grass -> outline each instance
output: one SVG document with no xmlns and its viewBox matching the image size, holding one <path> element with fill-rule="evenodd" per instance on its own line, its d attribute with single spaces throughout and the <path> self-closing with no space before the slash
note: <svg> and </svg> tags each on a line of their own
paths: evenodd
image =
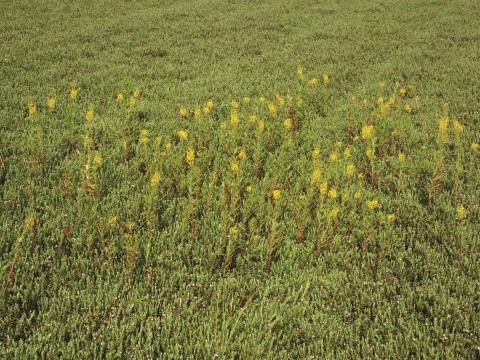
<svg viewBox="0 0 480 360">
<path fill-rule="evenodd" d="M 330 1 L 204 2 L 163 1 L 111 2 L 3 2 L 0 18 L 0 128 L 0 227 L 1 270 L 0 353 L 6 358 L 54 357 L 159 358 L 476 358 L 480 355 L 478 263 L 480 222 L 479 127 L 479 28 L 474 26 L 480 14 L 480 5 L 473 0 L 414 2 Z M 304 64 L 304 76 L 297 75 L 297 65 Z M 57 101 L 49 110 L 47 103 L 49 96 Z M 73 87 L 79 90 L 75 99 L 69 93 Z"/>
</svg>

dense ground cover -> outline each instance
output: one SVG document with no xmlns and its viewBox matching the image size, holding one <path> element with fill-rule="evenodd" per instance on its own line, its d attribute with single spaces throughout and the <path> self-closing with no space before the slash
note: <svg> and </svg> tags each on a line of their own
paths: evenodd
<svg viewBox="0 0 480 360">
<path fill-rule="evenodd" d="M 5 357 L 115 357 L 326 358 L 479 357 L 479 159 L 480 28 L 475 26 L 480 7 L 476 1 L 430 2 L 313 1 L 217 2 L 208 0 L 191 2 L 21 2 L 2 3 L 0 30 L 0 129 L 0 191 L 1 257 L 0 352 Z"/>
</svg>

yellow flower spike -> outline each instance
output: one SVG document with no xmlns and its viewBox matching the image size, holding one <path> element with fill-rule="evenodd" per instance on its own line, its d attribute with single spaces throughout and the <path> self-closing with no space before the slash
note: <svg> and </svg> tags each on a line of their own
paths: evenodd
<svg viewBox="0 0 480 360">
<path fill-rule="evenodd" d="M 297 75 L 299 79 L 303 79 L 304 71 L 304 69 L 302 65 L 298 65 L 297 68 Z"/>
<path fill-rule="evenodd" d="M 446 139 L 447 141 L 448 133 L 448 125 L 449 121 L 448 117 L 444 117 L 439 120 L 439 136 L 441 141 L 444 142 Z"/>
<path fill-rule="evenodd" d="M 405 104 L 404 108 L 404 112 L 409 113 L 413 112 L 412 111 L 412 106 L 411 108 L 410 104 Z"/>
<path fill-rule="evenodd" d="M 379 205 L 378 200 L 370 200 L 368 201 L 367 202 L 367 207 L 371 210 L 375 210 Z"/>
<path fill-rule="evenodd" d="M 327 73 L 323 73 L 322 77 L 323 79 L 324 84 L 326 85 L 328 84 L 330 80 L 329 79 L 329 75 Z"/>
<path fill-rule="evenodd" d="M 186 107 L 182 106 L 179 109 L 179 115 L 184 118 L 188 116 L 188 109 Z"/>
<path fill-rule="evenodd" d="M 346 159 L 350 157 L 351 155 L 351 149 L 347 147 L 347 148 L 344 149 L 343 155 Z"/>
<path fill-rule="evenodd" d="M 148 136 L 149 136 L 149 131 L 146 129 L 142 129 L 140 132 L 140 143 L 145 144 L 147 144 L 150 140 Z"/>
<path fill-rule="evenodd" d="M 269 103 L 268 105 L 268 109 L 272 116 L 275 116 L 276 114 L 276 107 L 274 103 Z"/>
<path fill-rule="evenodd" d="M 247 185 L 245 190 L 249 193 L 251 193 L 253 189 L 252 185 Z"/>
<path fill-rule="evenodd" d="M 168 151 L 171 149 L 172 145 L 169 141 L 168 143 L 165 144 L 165 148 L 167 152 Z"/>
<path fill-rule="evenodd" d="M 194 110 L 194 117 L 197 119 L 201 117 L 202 112 L 199 106 L 196 106 Z"/>
<path fill-rule="evenodd" d="M 337 191 L 335 187 L 332 187 L 328 192 L 328 194 L 329 198 L 333 199 L 337 198 Z"/>
<path fill-rule="evenodd" d="M 241 148 L 238 154 L 238 158 L 241 160 L 244 160 L 246 157 L 246 152 L 244 148 Z"/>
<path fill-rule="evenodd" d="M 380 105 L 382 105 L 384 102 L 384 97 L 380 97 L 377 99 L 377 103 Z"/>
<path fill-rule="evenodd" d="M 313 87 L 317 85 L 318 84 L 318 80 L 314 78 L 313 78 L 309 80 L 308 83 L 311 87 Z"/>
<path fill-rule="evenodd" d="M 117 224 L 118 218 L 118 217 L 114 215 L 110 215 L 107 221 L 107 222 L 109 226 L 115 226 Z"/>
<path fill-rule="evenodd" d="M 36 104 L 32 101 L 30 101 L 28 105 L 28 116 L 31 118 L 35 117 L 36 113 L 37 113 L 37 108 Z"/>
<path fill-rule="evenodd" d="M 362 127 L 361 134 L 363 140 L 371 140 L 374 134 L 374 129 L 373 125 L 366 125 Z"/>
<path fill-rule="evenodd" d="M 245 104 L 249 104 L 251 101 L 250 97 L 247 96 L 243 98 L 243 103 Z"/>
<path fill-rule="evenodd" d="M 399 153 L 398 155 L 398 159 L 399 163 L 403 163 L 405 160 L 405 155 L 403 153 Z"/>
<path fill-rule="evenodd" d="M 188 163 L 192 165 L 194 163 L 195 157 L 195 151 L 193 147 L 190 147 L 187 151 L 186 155 L 186 159 Z"/>
<path fill-rule="evenodd" d="M 315 159 L 319 158 L 320 154 L 320 149 L 321 148 L 317 147 L 313 149 L 312 154 L 312 158 Z"/>
<path fill-rule="evenodd" d="M 456 208 L 457 216 L 459 220 L 464 220 L 467 216 L 467 212 L 464 206 L 462 205 L 461 205 Z"/>
<path fill-rule="evenodd" d="M 155 171 L 150 178 L 150 185 L 152 186 L 156 186 L 160 183 L 161 177 L 160 173 L 159 171 Z"/>
<path fill-rule="evenodd" d="M 351 95 L 351 100 L 354 104 L 357 100 L 357 97 L 354 95 L 352 97 Z"/>
<path fill-rule="evenodd" d="M 399 92 L 401 97 L 405 97 L 406 93 L 406 89 L 402 87 L 402 88 L 399 89 Z"/>
<path fill-rule="evenodd" d="M 232 172 L 232 173 L 236 174 L 239 170 L 239 166 L 238 163 L 234 162 L 232 162 L 230 168 Z"/>
<path fill-rule="evenodd" d="M 219 123 L 221 124 L 219 125 L 222 130 L 223 128 L 223 130 L 227 128 L 227 126 L 226 122 L 221 122 L 223 123 Z"/>
<path fill-rule="evenodd" d="M 50 111 L 51 110 L 55 109 L 56 105 L 56 99 L 53 97 L 49 97 L 47 100 L 47 107 Z"/>
<path fill-rule="evenodd" d="M 213 101 L 212 100 L 208 100 L 206 105 L 210 110 L 213 109 L 214 105 Z"/>
<path fill-rule="evenodd" d="M 239 117 L 237 112 L 236 111 L 232 111 L 230 118 L 230 122 L 234 127 L 238 125 L 239 123 Z"/>
<path fill-rule="evenodd" d="M 338 153 L 336 152 L 332 152 L 331 154 L 330 152 L 329 159 L 332 162 L 334 162 L 338 160 Z"/>
<path fill-rule="evenodd" d="M 354 198 L 355 200 L 359 200 L 361 197 L 361 193 L 360 191 L 356 191 L 354 194 Z"/>
<path fill-rule="evenodd" d="M 78 94 L 78 88 L 74 87 L 70 89 L 69 96 L 72 101 L 76 101 Z"/>
<path fill-rule="evenodd" d="M 463 131 L 463 126 L 458 120 L 454 120 L 453 123 L 453 127 L 456 134 L 458 137 Z"/>
<path fill-rule="evenodd" d="M 231 103 L 231 108 L 233 109 L 237 109 L 239 108 L 239 104 L 236 100 L 232 100 Z"/>
<path fill-rule="evenodd" d="M 283 107 L 285 105 L 285 101 L 284 97 L 279 94 L 276 94 L 276 99 L 279 104 L 280 107 Z"/>
<path fill-rule="evenodd" d="M 99 165 L 100 167 L 103 163 L 103 159 L 102 156 L 98 153 L 95 153 L 94 157 L 93 158 L 93 164 L 98 167 Z"/>
<path fill-rule="evenodd" d="M 155 143 L 157 146 L 161 144 L 161 138 L 162 140 L 161 136 L 157 136 L 156 138 L 155 136 Z"/>
<path fill-rule="evenodd" d="M 136 98 L 133 96 L 132 95 L 129 99 L 128 105 L 130 106 L 128 107 L 134 107 L 137 103 L 137 98 Z"/>
<path fill-rule="evenodd" d="M 272 196 L 275 201 L 278 201 L 281 197 L 281 190 L 277 189 L 274 189 L 272 192 Z"/>
<path fill-rule="evenodd" d="M 182 140 L 186 140 L 188 137 L 188 132 L 184 130 L 181 130 L 177 131 L 177 133 L 178 137 Z"/>
<path fill-rule="evenodd" d="M 290 118 L 286 118 L 283 123 L 283 126 L 286 131 L 287 129 L 287 131 L 291 129 L 292 125 L 291 119 Z"/>
<path fill-rule="evenodd" d="M 259 102 L 263 104 L 266 100 L 264 96 L 260 96 L 258 100 L 259 100 Z"/>
<path fill-rule="evenodd" d="M 84 142 L 83 144 L 85 148 L 88 148 L 92 146 L 93 144 L 93 140 L 90 136 L 86 135 L 84 137 Z"/>
<path fill-rule="evenodd" d="M 91 123 L 93 121 L 94 117 L 94 110 L 90 110 L 86 112 L 85 118 L 88 123 Z"/>
<path fill-rule="evenodd" d="M 249 122 L 251 123 L 255 123 L 257 120 L 257 116 L 255 115 L 250 115 L 249 118 Z"/>
<path fill-rule="evenodd" d="M 124 101 L 124 94 L 121 92 L 119 92 L 116 96 L 116 101 L 119 102 L 119 103 Z"/>
<path fill-rule="evenodd" d="M 470 148 L 473 153 L 477 153 L 479 148 L 479 144 L 477 143 L 472 143 L 470 146 Z"/>
<path fill-rule="evenodd" d="M 337 207 L 334 208 L 330 211 L 329 216 L 331 219 L 335 219 L 338 215 L 340 211 L 341 210 Z"/>
<path fill-rule="evenodd" d="M 265 124 L 263 120 L 259 120 L 261 121 L 258 121 L 257 126 L 258 130 L 261 132 L 263 132 L 265 128 Z"/>
<path fill-rule="evenodd" d="M 393 223 L 396 219 L 396 218 L 395 214 L 388 214 L 387 216 L 387 220 L 389 223 Z"/>
<path fill-rule="evenodd" d="M 315 169 L 312 173 L 311 178 L 311 182 L 313 183 L 317 183 L 319 182 L 321 177 L 321 173 L 320 169 Z"/>
<path fill-rule="evenodd" d="M 373 149 L 371 148 L 369 148 L 368 150 L 367 148 L 366 155 L 369 160 L 373 160 L 375 157 L 375 153 Z"/>
<path fill-rule="evenodd" d="M 208 114 L 210 112 L 210 108 L 207 106 L 206 105 L 203 109 L 204 114 Z"/>
<path fill-rule="evenodd" d="M 328 187 L 328 182 L 323 182 L 322 184 L 321 182 L 319 189 L 321 194 L 324 195 L 327 193 Z"/>
<path fill-rule="evenodd" d="M 234 226 L 230 228 L 229 231 L 230 236 L 236 236 L 238 234 L 238 230 L 237 226 Z"/>
<path fill-rule="evenodd" d="M 346 173 L 347 177 L 352 177 L 354 175 L 355 167 L 353 163 L 349 163 L 346 167 Z"/>
<path fill-rule="evenodd" d="M 135 88 L 133 92 L 133 97 L 137 99 L 140 95 L 140 92 L 138 88 Z"/>
</svg>

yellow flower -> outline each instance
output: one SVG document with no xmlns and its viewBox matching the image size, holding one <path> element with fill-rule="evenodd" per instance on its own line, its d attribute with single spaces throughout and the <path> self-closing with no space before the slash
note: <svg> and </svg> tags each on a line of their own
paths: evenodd
<svg viewBox="0 0 480 360">
<path fill-rule="evenodd" d="M 333 199 L 335 199 L 337 196 L 337 191 L 335 187 L 332 187 L 328 192 L 328 196 Z"/>
<path fill-rule="evenodd" d="M 330 211 L 329 216 L 331 219 L 335 219 L 338 215 L 340 211 L 341 210 L 337 207 L 334 208 Z"/>
<path fill-rule="evenodd" d="M 93 121 L 94 117 L 94 112 L 93 110 L 89 110 L 89 112 L 88 110 L 85 116 L 87 122 L 90 123 Z"/>
<path fill-rule="evenodd" d="M 373 125 L 366 125 L 362 127 L 361 133 L 362 139 L 367 140 L 371 139 L 373 137 L 374 129 Z"/>
<path fill-rule="evenodd" d="M 232 162 L 230 168 L 232 172 L 232 173 L 236 174 L 238 172 L 239 168 L 239 167 L 238 163 L 234 162 Z"/>
<path fill-rule="evenodd" d="M 369 148 L 366 152 L 367 157 L 369 160 L 373 160 L 375 156 L 374 150 L 371 148 Z"/>
<path fill-rule="evenodd" d="M 479 144 L 477 143 L 472 143 L 470 146 L 471 150 L 473 153 L 477 153 L 479 148 Z"/>
<path fill-rule="evenodd" d="M 361 193 L 360 191 L 356 191 L 354 194 L 354 198 L 355 200 L 359 200 L 361 197 Z"/>
<path fill-rule="evenodd" d="M 331 154 L 330 152 L 329 159 L 332 163 L 333 162 L 337 161 L 338 157 L 338 156 L 337 152 L 332 152 Z"/>
<path fill-rule="evenodd" d="M 378 201 L 379 200 L 369 200 L 367 203 L 368 208 L 371 210 L 373 210 L 377 208 L 379 204 Z"/>
<path fill-rule="evenodd" d="M 78 93 L 78 89 L 74 87 L 72 88 L 71 89 L 69 95 L 70 99 L 74 101 L 77 99 Z"/>
<path fill-rule="evenodd" d="M 405 161 L 405 155 L 403 153 L 399 153 L 398 156 L 398 160 L 401 164 L 402 163 Z"/>
<path fill-rule="evenodd" d="M 456 134 L 458 137 L 463 131 L 463 126 L 458 120 L 454 120 L 453 123 L 453 127 Z"/>
<path fill-rule="evenodd" d="M 384 103 L 384 97 L 380 97 L 377 99 L 377 103 L 380 105 Z"/>
<path fill-rule="evenodd" d="M 351 155 L 351 149 L 347 147 L 346 149 L 345 147 L 343 154 L 345 158 L 349 158 Z"/>
<path fill-rule="evenodd" d="M 30 101 L 28 105 L 28 114 L 30 118 L 32 118 L 36 115 L 37 109 L 36 104 L 34 102 Z"/>
<path fill-rule="evenodd" d="M 251 123 L 255 123 L 257 119 L 256 115 L 250 115 L 249 118 L 249 122 Z"/>
<path fill-rule="evenodd" d="M 365 98 L 363 101 L 363 103 L 366 107 L 367 106 L 369 102 L 368 103 L 368 99 Z"/>
<path fill-rule="evenodd" d="M 259 100 L 260 103 L 264 103 L 266 100 L 264 96 L 260 96 L 258 100 Z"/>
<path fill-rule="evenodd" d="M 352 177 L 354 173 L 355 167 L 353 163 L 349 163 L 346 167 L 346 174 L 348 177 Z"/>
<path fill-rule="evenodd" d="M 158 135 L 155 139 L 155 143 L 156 145 L 160 145 L 161 143 L 161 137 L 159 136 Z"/>
<path fill-rule="evenodd" d="M 130 106 L 128 107 L 133 107 L 135 106 L 137 102 L 137 98 L 136 98 L 133 96 L 132 95 L 129 99 L 128 105 Z"/>
<path fill-rule="evenodd" d="M 100 154 L 96 153 L 95 154 L 93 158 L 93 164 L 96 166 L 101 166 L 103 162 L 103 160 Z"/>
<path fill-rule="evenodd" d="M 406 94 L 406 89 L 402 87 L 401 87 L 399 91 L 401 97 L 404 97 Z"/>
<path fill-rule="evenodd" d="M 239 104 L 236 100 L 232 100 L 231 103 L 232 110 L 233 109 L 237 109 L 239 108 Z"/>
<path fill-rule="evenodd" d="M 261 121 L 258 121 L 257 126 L 258 130 L 261 132 L 263 132 L 265 128 L 265 124 L 263 120 L 259 120 Z"/>
<path fill-rule="evenodd" d="M 194 164 L 193 163 L 195 159 L 195 151 L 191 146 L 187 151 L 186 155 L 186 159 L 190 164 Z"/>
<path fill-rule="evenodd" d="M 226 129 L 227 127 L 227 126 L 226 122 L 222 122 L 221 124 L 220 122 L 220 128 L 222 129 Z"/>
<path fill-rule="evenodd" d="M 145 129 L 142 129 L 140 132 L 140 142 L 143 144 L 147 144 L 150 140 L 148 136 L 149 135 L 149 131 Z"/>
<path fill-rule="evenodd" d="M 159 171 L 155 171 L 150 178 L 150 182 L 151 186 L 155 186 L 158 185 L 161 179 L 161 176 Z"/>
<path fill-rule="evenodd" d="M 235 111 L 233 111 L 231 112 L 230 121 L 233 126 L 237 126 L 239 123 L 239 117 L 237 112 Z"/>
<path fill-rule="evenodd" d="M 311 179 L 312 183 L 317 183 L 319 182 L 321 177 L 321 173 L 320 169 L 316 169 L 312 172 Z"/>
<path fill-rule="evenodd" d="M 47 100 L 47 108 L 51 110 L 53 110 L 56 106 L 56 99 L 52 97 L 49 97 Z"/>
<path fill-rule="evenodd" d="M 207 106 L 206 105 L 203 109 L 204 114 L 208 114 L 210 112 L 210 108 Z"/>
<path fill-rule="evenodd" d="M 290 130 L 292 126 L 291 120 L 290 118 L 286 118 L 283 123 L 283 126 L 285 130 Z"/>
<path fill-rule="evenodd" d="M 133 96 L 134 98 L 138 98 L 140 96 L 140 92 L 138 88 L 135 88 L 133 92 Z"/>
<path fill-rule="evenodd" d="M 246 188 L 246 191 L 249 193 L 251 193 L 253 189 L 254 188 L 250 185 L 249 184 Z"/>
<path fill-rule="evenodd" d="M 327 73 L 323 73 L 322 77 L 323 79 L 323 81 L 325 85 L 329 83 L 329 75 Z"/>
<path fill-rule="evenodd" d="M 249 104 L 251 100 L 250 97 L 244 97 L 243 100 L 244 105 L 245 104 Z"/>
<path fill-rule="evenodd" d="M 391 214 L 387 215 L 387 221 L 391 223 L 395 221 L 396 219 L 396 218 L 395 214 Z"/>
<path fill-rule="evenodd" d="M 387 105 L 391 106 L 394 105 L 396 100 L 394 96 L 390 96 L 388 101 L 387 104 Z"/>
<path fill-rule="evenodd" d="M 354 94 L 351 98 L 351 101 L 355 103 L 357 100 L 357 98 Z"/>
<path fill-rule="evenodd" d="M 108 218 L 107 222 L 109 226 L 113 226 L 117 224 L 118 218 L 117 216 L 113 215 L 112 215 Z"/>
<path fill-rule="evenodd" d="M 91 147 L 93 143 L 93 140 L 90 136 L 86 135 L 84 137 L 84 147 L 87 148 Z"/>
<path fill-rule="evenodd" d="M 313 87 L 317 85 L 318 81 L 317 79 L 313 78 L 309 80 L 308 84 Z"/>
<path fill-rule="evenodd" d="M 278 189 L 274 189 L 272 192 L 272 196 L 275 201 L 279 200 L 281 196 L 281 191 Z"/>
<path fill-rule="evenodd" d="M 461 205 L 456 208 L 456 210 L 458 219 L 461 220 L 465 219 L 467 216 L 467 212 L 463 205 Z"/>
<path fill-rule="evenodd" d="M 447 134 L 448 129 L 448 125 L 449 119 L 446 117 L 439 119 L 439 136 L 441 141 L 445 141 L 447 139 L 448 133 Z"/>
<path fill-rule="evenodd" d="M 116 97 L 116 101 L 119 102 L 123 102 L 124 100 L 124 94 L 121 92 L 119 92 Z"/>
<path fill-rule="evenodd" d="M 268 105 L 268 109 L 270 113 L 274 116 L 276 115 L 276 107 L 274 103 L 269 103 Z"/>
<path fill-rule="evenodd" d="M 168 143 L 165 144 L 165 148 L 167 151 L 171 149 L 172 145 L 169 141 Z"/>
<path fill-rule="evenodd" d="M 238 154 L 238 158 L 241 160 L 245 159 L 246 157 L 246 152 L 244 148 L 241 148 Z"/>
<path fill-rule="evenodd" d="M 304 70 L 303 66 L 302 65 L 298 65 L 297 68 L 297 74 L 298 78 L 302 79 L 303 78 Z"/>
<path fill-rule="evenodd" d="M 188 116 L 188 109 L 186 107 L 182 106 L 181 106 L 179 110 L 179 115 L 184 118 Z"/>
<path fill-rule="evenodd" d="M 208 100 L 206 106 L 211 110 L 213 108 L 214 104 L 212 100 Z"/>
<path fill-rule="evenodd" d="M 194 110 L 194 116 L 196 119 L 200 118 L 202 112 L 199 106 L 196 106 Z"/>
<path fill-rule="evenodd" d="M 320 188 L 319 189 L 321 194 L 324 195 L 325 195 L 328 189 L 328 183 L 326 182 L 324 182 L 320 184 Z"/>
<path fill-rule="evenodd" d="M 320 155 L 320 149 L 321 148 L 317 147 L 312 151 L 312 157 L 313 159 L 317 159 Z"/>
<path fill-rule="evenodd" d="M 177 131 L 177 133 L 178 137 L 182 140 L 186 140 L 188 137 L 188 132 L 184 130 L 181 130 Z"/>
<path fill-rule="evenodd" d="M 404 109 L 405 112 L 407 113 L 411 113 L 412 111 L 412 109 L 410 105 L 409 104 L 405 104 Z"/>
<path fill-rule="evenodd" d="M 231 236 L 235 236 L 239 233 L 238 232 L 237 226 L 234 226 L 229 229 L 229 233 Z"/>
</svg>

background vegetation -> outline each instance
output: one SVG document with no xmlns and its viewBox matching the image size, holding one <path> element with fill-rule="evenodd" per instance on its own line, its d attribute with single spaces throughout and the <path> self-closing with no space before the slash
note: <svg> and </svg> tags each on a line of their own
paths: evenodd
<svg viewBox="0 0 480 360">
<path fill-rule="evenodd" d="M 475 358 L 479 356 L 479 217 L 480 173 L 478 169 L 480 61 L 480 5 L 475 1 L 303 1 L 227 2 L 207 1 L 150 1 L 2 2 L 0 18 L 0 243 L 1 257 L 0 352 L 4 357 L 275 358 L 431 358 Z M 297 74 L 297 65 L 304 64 L 304 75 Z"/>
</svg>

